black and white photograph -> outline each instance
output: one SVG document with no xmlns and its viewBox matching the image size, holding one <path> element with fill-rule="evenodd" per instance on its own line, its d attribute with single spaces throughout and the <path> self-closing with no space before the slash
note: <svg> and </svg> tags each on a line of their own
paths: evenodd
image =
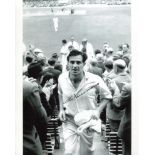
<svg viewBox="0 0 155 155">
<path fill-rule="evenodd" d="M 132 4 L 131 0 L 22 0 L 22 71 L 22 89 L 23 93 L 22 98 L 22 153 L 24 155 L 132 155 L 132 120 L 132 55 L 131 32 L 131 8 Z"/>
</svg>

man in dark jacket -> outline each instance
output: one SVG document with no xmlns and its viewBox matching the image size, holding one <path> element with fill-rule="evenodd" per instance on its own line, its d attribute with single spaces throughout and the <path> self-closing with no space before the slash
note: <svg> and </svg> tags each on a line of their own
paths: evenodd
<svg viewBox="0 0 155 155">
<path fill-rule="evenodd" d="M 112 80 L 114 81 L 119 89 L 119 91 L 121 91 L 123 84 L 122 84 L 123 82 L 128 83 L 132 82 L 131 81 L 131 77 L 127 74 L 125 70 L 126 66 L 126 64 L 124 60 L 120 59 L 119 59 L 115 61 L 114 62 L 114 72 L 116 75 Z M 111 131 L 113 131 L 117 132 L 118 130 L 121 119 L 124 113 L 124 110 L 121 110 L 116 107 L 116 105 L 114 105 L 114 102 L 111 102 L 111 104 L 108 104 L 107 107 L 107 117 L 109 120 Z"/>
<path fill-rule="evenodd" d="M 119 103 L 120 105 L 119 104 L 119 109 L 125 109 L 125 112 L 121 120 L 121 121 L 118 132 L 118 136 L 123 139 L 123 155 L 131 155 L 131 84 L 127 84 L 125 85 L 124 85 L 122 89 Z"/>
<path fill-rule="evenodd" d="M 37 84 L 38 83 L 32 82 L 31 82 L 28 80 L 24 80 L 23 85 L 23 155 L 42 155 L 42 148 L 40 140 L 37 129 L 36 129 L 39 125 L 42 130 L 42 131 L 46 131 L 47 119 L 47 115 L 45 109 L 44 109 L 40 100 L 39 91 Z M 46 134 L 45 132 L 44 134 Z"/>
</svg>

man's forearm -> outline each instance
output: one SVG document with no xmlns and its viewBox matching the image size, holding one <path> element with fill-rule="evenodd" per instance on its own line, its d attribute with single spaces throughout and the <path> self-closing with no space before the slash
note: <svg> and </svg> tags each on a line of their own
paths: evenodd
<svg viewBox="0 0 155 155">
<path fill-rule="evenodd" d="M 100 115 L 101 113 L 108 103 L 110 103 L 110 99 L 103 99 L 100 103 L 98 108 L 97 106 L 97 111 L 98 111 Z"/>
<path fill-rule="evenodd" d="M 63 110 L 64 110 L 62 97 L 63 96 L 59 95 L 59 101 L 60 107 L 60 111 Z"/>
</svg>

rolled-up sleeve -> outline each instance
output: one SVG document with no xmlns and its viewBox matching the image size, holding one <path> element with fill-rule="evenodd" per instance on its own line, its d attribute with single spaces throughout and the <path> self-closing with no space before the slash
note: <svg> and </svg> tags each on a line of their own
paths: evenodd
<svg viewBox="0 0 155 155">
<path fill-rule="evenodd" d="M 98 87 L 99 91 L 98 89 L 100 96 L 101 101 L 103 99 L 112 99 L 112 97 L 111 93 L 109 89 L 101 78 L 98 78 L 99 86 Z"/>
</svg>

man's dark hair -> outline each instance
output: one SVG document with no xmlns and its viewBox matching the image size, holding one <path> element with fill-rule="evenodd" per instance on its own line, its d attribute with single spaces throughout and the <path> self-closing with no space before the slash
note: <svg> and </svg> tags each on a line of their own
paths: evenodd
<svg viewBox="0 0 155 155">
<path fill-rule="evenodd" d="M 62 42 L 64 44 L 68 43 L 67 42 L 67 40 L 63 39 Z"/>
<path fill-rule="evenodd" d="M 128 43 L 123 44 L 127 46 L 128 49 L 130 47 Z"/>
<path fill-rule="evenodd" d="M 82 60 L 84 64 L 87 59 L 87 54 L 83 52 L 79 51 L 75 49 L 73 49 L 69 54 L 67 57 L 67 61 L 69 61 L 69 58 L 72 56 L 76 56 L 81 55 L 82 56 Z"/>
<path fill-rule="evenodd" d="M 54 59 L 49 59 L 48 62 L 49 65 L 54 66 L 56 62 Z"/>
<path fill-rule="evenodd" d="M 105 62 L 104 66 L 105 64 L 105 68 L 106 67 L 109 69 L 113 69 L 113 62 L 112 61 L 109 61 Z"/>
<path fill-rule="evenodd" d="M 54 77 L 54 75 L 50 73 L 46 73 L 43 77 L 41 84 L 41 85 L 43 88 L 46 82 Z"/>
<path fill-rule="evenodd" d="M 27 62 L 30 63 L 34 60 L 33 59 L 31 56 L 27 56 L 26 59 Z"/>
<path fill-rule="evenodd" d="M 55 64 L 54 69 L 58 70 L 62 72 L 62 65 L 60 64 Z"/>
<path fill-rule="evenodd" d="M 101 53 L 101 50 L 97 49 L 94 51 L 95 55 Z"/>
<path fill-rule="evenodd" d="M 118 50 L 122 51 L 123 48 L 121 43 L 119 46 L 118 44 Z"/>
<path fill-rule="evenodd" d="M 126 66 L 117 65 L 118 68 L 121 69 L 125 69 Z"/>
<path fill-rule="evenodd" d="M 43 71 L 42 64 L 41 63 L 36 61 L 37 62 L 32 62 L 28 67 L 28 76 L 31 77 L 35 78 L 36 79 L 40 77 L 41 77 Z"/>
</svg>

